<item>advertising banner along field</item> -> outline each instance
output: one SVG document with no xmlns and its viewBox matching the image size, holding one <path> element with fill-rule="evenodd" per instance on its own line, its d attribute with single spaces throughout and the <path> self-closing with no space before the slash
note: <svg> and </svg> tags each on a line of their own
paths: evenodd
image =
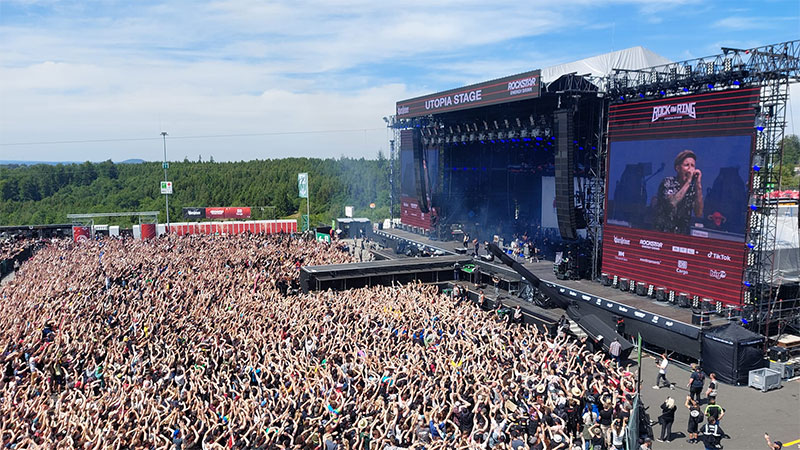
<svg viewBox="0 0 800 450">
<path fill-rule="evenodd" d="M 246 219 L 251 217 L 251 208 L 247 207 L 218 207 L 212 208 L 192 207 L 188 207 L 182 209 L 184 219 Z"/>
</svg>

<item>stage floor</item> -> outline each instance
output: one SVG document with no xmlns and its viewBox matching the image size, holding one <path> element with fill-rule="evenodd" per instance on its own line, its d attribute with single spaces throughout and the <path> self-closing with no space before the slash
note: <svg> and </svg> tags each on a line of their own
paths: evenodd
<svg viewBox="0 0 800 450">
<path fill-rule="evenodd" d="M 677 307 L 665 302 L 659 302 L 648 297 L 644 297 L 609 287 L 604 286 L 598 282 L 587 280 L 558 280 L 554 274 L 552 261 L 526 262 L 519 261 L 525 267 L 542 280 L 597 297 L 606 299 L 690 325 L 692 320 L 692 314 L 691 309 Z M 420 235 L 398 229 L 380 230 L 376 234 L 395 239 L 399 238 L 429 247 L 439 249 L 451 254 L 456 254 L 455 249 L 463 246 L 460 241 L 436 241 Z M 727 319 L 711 314 L 711 325 L 720 325 L 728 322 Z M 497 262 L 487 263 L 500 267 L 508 267 Z M 480 254 L 486 253 L 481 244 Z M 396 255 L 397 258 L 405 258 L 405 255 Z M 472 253 L 472 246 L 467 253 Z"/>
</svg>

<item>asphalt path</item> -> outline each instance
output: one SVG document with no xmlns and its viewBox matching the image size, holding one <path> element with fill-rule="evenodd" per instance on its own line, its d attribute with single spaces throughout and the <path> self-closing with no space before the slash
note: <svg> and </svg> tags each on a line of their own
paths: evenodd
<svg viewBox="0 0 800 450">
<path fill-rule="evenodd" d="M 784 443 L 784 449 L 791 448 L 800 449 L 800 380 L 790 382 L 784 381 L 781 388 L 764 393 L 759 390 L 745 386 L 732 386 L 720 383 L 718 391 L 717 403 L 726 410 L 720 426 L 732 438 L 721 441 L 726 450 L 768 450 L 763 433 L 768 433 L 773 441 L 777 440 Z M 684 449 L 703 450 L 702 444 L 688 444 L 687 437 L 688 410 L 683 406 L 689 391 L 687 387 L 690 374 L 690 368 L 673 364 L 668 367 L 667 378 L 676 385 L 674 390 L 667 388 L 653 389 L 658 371 L 653 357 L 647 356 L 642 359 L 642 398 L 652 420 L 656 420 L 661 411 L 660 406 L 668 396 L 672 396 L 678 406 L 672 430 L 672 442 L 653 442 L 653 449 Z M 656 424 L 653 428 L 654 436 L 659 437 L 660 425 Z M 708 404 L 704 395 L 702 409 Z M 704 389 L 708 387 L 708 377 Z"/>
</svg>

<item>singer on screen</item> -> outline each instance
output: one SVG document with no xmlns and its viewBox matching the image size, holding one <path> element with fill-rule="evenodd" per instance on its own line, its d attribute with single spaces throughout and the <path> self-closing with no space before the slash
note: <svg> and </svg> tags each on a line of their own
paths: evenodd
<svg viewBox="0 0 800 450">
<path fill-rule="evenodd" d="M 703 210 L 702 179 L 702 172 L 696 168 L 696 154 L 691 150 L 683 150 L 675 157 L 674 164 L 676 172 L 676 177 L 666 177 L 659 186 L 657 197 L 655 224 L 658 231 L 680 234 L 689 234 L 692 215 L 696 217 L 702 217 Z"/>
</svg>

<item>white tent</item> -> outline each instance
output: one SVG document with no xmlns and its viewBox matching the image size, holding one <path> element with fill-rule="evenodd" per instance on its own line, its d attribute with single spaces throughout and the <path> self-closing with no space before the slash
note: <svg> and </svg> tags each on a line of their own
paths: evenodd
<svg viewBox="0 0 800 450">
<path fill-rule="evenodd" d="M 798 228 L 798 205 L 796 204 L 781 204 L 777 209 L 777 221 L 774 266 L 774 280 L 776 284 L 800 281 L 800 231 Z"/>
<path fill-rule="evenodd" d="M 611 74 L 614 69 L 638 69 L 671 63 L 672 61 L 640 46 L 630 48 L 599 55 L 573 62 L 557 65 L 542 69 L 541 76 L 543 83 L 549 83 L 566 74 L 573 73 L 580 75 L 589 75 L 600 77 Z"/>
</svg>

